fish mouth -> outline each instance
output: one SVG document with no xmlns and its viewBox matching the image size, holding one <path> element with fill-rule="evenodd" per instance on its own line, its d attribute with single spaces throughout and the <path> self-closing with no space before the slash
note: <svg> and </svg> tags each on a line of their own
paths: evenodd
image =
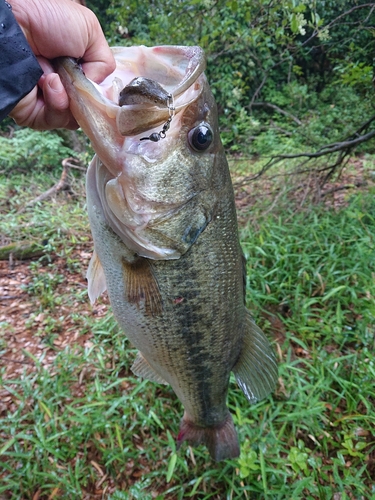
<svg viewBox="0 0 375 500">
<path fill-rule="evenodd" d="M 58 58 L 55 62 L 59 74 L 65 87 L 73 86 L 81 95 L 81 112 L 95 105 L 101 110 L 103 122 L 103 111 L 105 112 L 104 119 L 111 122 L 112 128 L 115 120 L 116 129 L 120 136 L 133 136 L 150 130 L 168 120 L 171 115 L 170 108 L 174 107 L 173 114 L 177 114 L 199 97 L 204 84 L 198 80 L 206 68 L 206 62 L 204 53 L 200 47 L 168 46 L 146 47 L 111 47 L 116 63 L 116 69 L 101 84 L 97 84 L 86 78 L 81 68 L 76 61 L 70 58 Z M 139 95 L 137 102 L 131 102 L 120 105 L 121 100 L 120 94 L 136 78 L 143 78 L 156 83 L 170 96 L 170 102 L 154 102 L 145 95 Z M 90 138 L 90 132 L 81 118 L 79 113 L 75 113 L 73 105 L 72 110 L 78 123 Z"/>
</svg>

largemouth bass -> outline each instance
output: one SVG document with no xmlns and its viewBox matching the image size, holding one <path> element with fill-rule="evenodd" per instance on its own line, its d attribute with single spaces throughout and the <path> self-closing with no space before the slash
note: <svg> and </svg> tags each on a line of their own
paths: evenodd
<svg viewBox="0 0 375 500">
<path fill-rule="evenodd" d="M 266 337 L 253 321 L 245 306 L 245 263 L 239 241 L 233 191 L 227 163 L 219 135 L 216 106 L 204 73 L 205 57 L 200 47 L 153 47 L 112 48 L 117 64 L 116 71 L 99 86 L 89 81 L 74 61 L 64 58 L 57 62 L 58 70 L 68 94 L 73 115 L 92 142 L 96 154 L 89 167 L 87 175 L 87 206 L 94 243 L 94 252 L 88 271 L 89 296 L 92 303 L 106 288 L 116 318 L 126 335 L 139 351 L 132 368 L 134 373 L 152 381 L 170 384 L 184 407 L 177 445 L 185 441 L 193 445 L 205 443 L 216 461 L 239 456 L 238 438 L 226 402 L 231 370 L 251 404 L 263 398 L 273 390 L 278 375 L 274 356 Z"/>
</svg>

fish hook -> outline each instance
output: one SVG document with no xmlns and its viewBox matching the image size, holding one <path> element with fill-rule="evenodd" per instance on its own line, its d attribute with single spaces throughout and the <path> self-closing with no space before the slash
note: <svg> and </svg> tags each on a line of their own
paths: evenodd
<svg viewBox="0 0 375 500">
<path fill-rule="evenodd" d="M 147 140 L 149 140 L 153 142 L 157 142 L 161 139 L 164 139 L 166 136 L 166 134 L 170 127 L 171 122 L 175 114 L 175 109 L 173 96 L 172 94 L 168 94 L 167 101 L 167 105 L 169 112 L 169 117 L 168 119 L 163 126 L 161 131 L 152 133 L 149 137 L 144 137 L 140 139 L 140 141 Z"/>
</svg>

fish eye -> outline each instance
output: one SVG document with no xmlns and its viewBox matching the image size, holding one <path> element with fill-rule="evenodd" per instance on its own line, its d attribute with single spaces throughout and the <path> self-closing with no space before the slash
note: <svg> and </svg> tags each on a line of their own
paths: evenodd
<svg viewBox="0 0 375 500">
<path fill-rule="evenodd" d="M 207 150 L 211 144 L 213 140 L 213 133 L 211 128 L 208 124 L 203 122 L 196 127 L 191 130 L 188 135 L 188 140 L 190 145 L 195 151 L 199 152 Z"/>
</svg>

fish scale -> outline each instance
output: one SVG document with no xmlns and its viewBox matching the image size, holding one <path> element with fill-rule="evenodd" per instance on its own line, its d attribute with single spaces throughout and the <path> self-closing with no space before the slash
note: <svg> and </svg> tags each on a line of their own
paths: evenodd
<svg viewBox="0 0 375 500">
<path fill-rule="evenodd" d="M 234 197 L 228 166 L 219 135 L 215 103 L 203 71 L 205 66 L 204 53 L 197 47 L 165 47 L 113 48 L 118 68 L 111 77 L 118 87 L 126 61 L 132 61 L 133 75 L 128 71 L 121 96 L 132 96 L 124 100 L 123 106 L 112 100 L 116 90 L 106 91 L 111 86 L 107 78 L 100 91 L 87 80 L 77 65 L 65 58 L 57 62 L 58 70 L 69 96 L 72 113 L 92 142 L 96 153 L 87 173 L 87 204 L 95 251 L 88 271 L 89 295 L 92 302 L 107 288 L 114 315 L 126 335 L 140 351 L 132 367 L 135 374 L 156 382 L 170 384 L 185 409 L 177 441 L 179 446 L 184 440 L 194 445 L 205 443 L 215 461 L 239 456 L 238 438 L 226 403 L 231 370 L 251 403 L 267 396 L 274 388 L 277 378 L 275 357 L 265 336 L 255 324 L 245 306 L 245 266 L 238 235 Z M 174 95 L 175 111 L 165 138 L 157 135 L 167 115 L 162 85 L 168 77 L 160 77 L 169 62 L 173 70 L 173 84 L 167 88 Z M 138 95 L 134 78 L 143 84 Z"/>
</svg>

